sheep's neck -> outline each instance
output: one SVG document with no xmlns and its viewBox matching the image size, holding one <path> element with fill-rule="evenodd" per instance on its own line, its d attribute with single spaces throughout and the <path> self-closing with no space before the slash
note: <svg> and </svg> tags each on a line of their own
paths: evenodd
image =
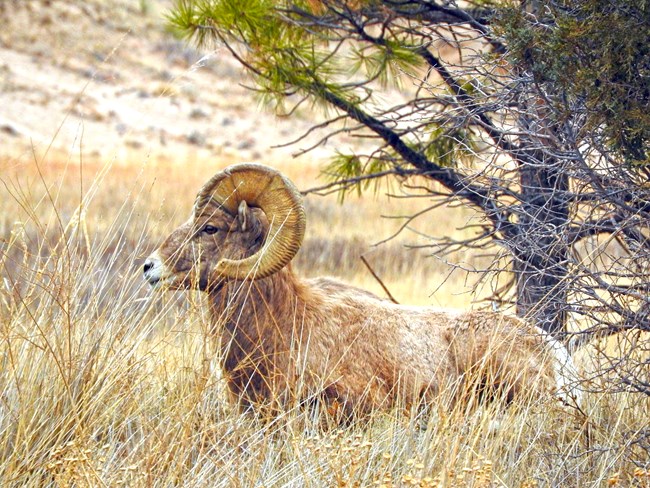
<svg viewBox="0 0 650 488">
<path fill-rule="evenodd" d="M 300 341 L 300 337 L 306 336 L 303 325 L 309 322 L 304 315 L 308 313 L 306 305 L 307 289 L 292 272 L 289 267 L 263 280 L 227 283 L 220 291 L 210 293 L 211 311 L 221 347 L 222 363 L 231 391 L 240 397 L 245 393 L 250 401 L 258 402 L 274 396 L 273 390 L 283 389 L 281 383 L 285 383 L 290 369 L 291 356 L 290 351 L 297 346 L 296 341 Z"/>
<path fill-rule="evenodd" d="M 251 338 L 260 336 L 267 337 L 271 332 L 274 336 L 290 334 L 294 332 L 298 324 L 293 322 L 301 322 L 304 315 L 306 287 L 288 267 L 265 279 L 250 281 L 236 281 L 227 283 L 218 291 L 210 294 L 214 322 L 222 326 L 231 332 L 240 331 L 248 334 Z"/>
</svg>

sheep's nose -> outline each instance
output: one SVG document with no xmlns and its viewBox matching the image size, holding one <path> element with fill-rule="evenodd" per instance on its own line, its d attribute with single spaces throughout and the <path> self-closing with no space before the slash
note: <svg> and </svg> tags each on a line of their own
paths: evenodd
<svg viewBox="0 0 650 488">
<path fill-rule="evenodd" d="M 154 267 L 154 263 L 153 260 L 149 259 L 147 259 L 144 264 L 144 272 L 145 274 Z"/>
</svg>

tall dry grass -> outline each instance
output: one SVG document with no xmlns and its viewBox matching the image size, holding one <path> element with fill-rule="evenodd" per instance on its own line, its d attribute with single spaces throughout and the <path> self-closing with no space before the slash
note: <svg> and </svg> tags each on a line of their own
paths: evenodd
<svg viewBox="0 0 650 488">
<path fill-rule="evenodd" d="M 496 403 L 469 413 L 460 408 L 451 409 L 445 395 L 422 417 L 411 411 L 383 412 L 348 427 L 326 429 L 312 411 L 292 410 L 269 423 L 236 411 L 226 400 L 215 347 L 199 293 L 152 294 L 140 276 L 143 259 L 173 227 L 187 216 L 196 190 L 215 169 L 203 164 L 95 165 L 58 157 L 8 159 L 2 162 L 0 210 L 0 358 L 0 486 L 30 487 L 166 486 L 247 487 L 411 486 L 434 487 L 650 486 L 646 446 L 634 442 L 647 425 L 648 401 L 629 395 L 587 394 L 583 414 L 545 400 L 506 410 Z M 382 199 L 350 200 L 340 207 L 332 199 L 308 198 L 309 237 L 297 261 L 299 271 L 306 274 L 340 274 L 359 284 L 378 287 L 355 259 L 359 252 L 368 252 L 368 243 L 389 235 L 398 223 L 377 218 L 388 211 Z M 422 257 L 406 253 L 396 242 L 371 254 L 369 259 L 400 301 L 467 305 L 469 298 L 455 294 L 464 282 L 454 277 L 432 299 L 429 295 L 448 271 Z M 318 172 L 310 166 L 281 166 L 304 189 Z M 434 219 L 438 232 L 452 232 L 462 213 L 449 220 L 447 211 Z"/>
</svg>

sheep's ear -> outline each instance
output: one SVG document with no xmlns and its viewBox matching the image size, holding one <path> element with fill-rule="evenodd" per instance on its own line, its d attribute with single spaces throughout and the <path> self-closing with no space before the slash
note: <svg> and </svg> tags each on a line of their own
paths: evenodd
<svg viewBox="0 0 650 488">
<path fill-rule="evenodd" d="M 248 206 L 247 201 L 241 201 L 238 207 L 236 220 L 238 221 L 240 232 L 251 233 L 256 237 L 263 236 L 264 226 L 261 220 L 264 214 L 260 209 Z"/>
<path fill-rule="evenodd" d="M 241 230 L 245 232 L 250 224 L 250 217 L 251 217 L 249 208 L 246 201 L 242 200 L 238 207 L 238 217 L 240 224 Z"/>
</svg>

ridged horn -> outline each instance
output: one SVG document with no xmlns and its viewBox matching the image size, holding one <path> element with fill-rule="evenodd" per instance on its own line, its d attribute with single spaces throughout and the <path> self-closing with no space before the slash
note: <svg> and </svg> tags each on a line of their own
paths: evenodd
<svg viewBox="0 0 650 488">
<path fill-rule="evenodd" d="M 230 214 L 236 216 L 240 202 L 245 200 L 248 206 L 260 208 L 265 214 L 269 222 L 269 231 L 262 248 L 252 255 L 241 260 L 223 259 L 216 265 L 216 271 L 226 278 L 242 280 L 248 278 L 260 279 L 269 276 L 286 266 L 300 249 L 305 232 L 306 220 L 302 196 L 292 182 L 275 169 L 256 163 L 242 163 L 230 166 L 210 179 L 198 193 L 194 208 L 194 216 L 198 217 L 203 207 L 210 201 L 214 201 Z"/>
</svg>

